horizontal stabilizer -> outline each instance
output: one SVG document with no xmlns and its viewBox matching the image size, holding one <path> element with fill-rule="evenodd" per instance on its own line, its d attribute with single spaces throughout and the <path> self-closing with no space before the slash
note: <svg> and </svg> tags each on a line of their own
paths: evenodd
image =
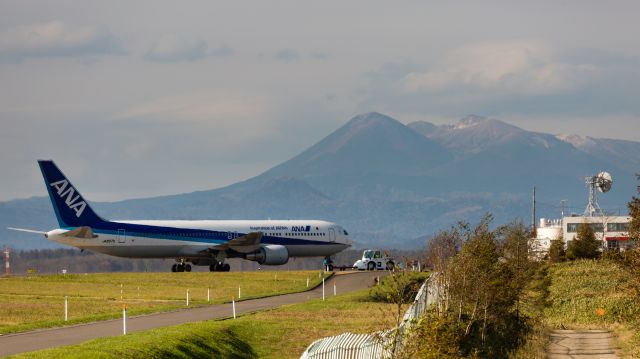
<svg viewBox="0 0 640 359">
<path fill-rule="evenodd" d="M 94 235 L 92 230 L 90 227 L 84 226 L 83 227 L 79 227 L 77 228 L 64 233 L 62 236 L 69 237 L 87 239 L 93 238 L 97 238 L 97 235 Z"/>
<path fill-rule="evenodd" d="M 45 231 L 41 231 L 28 229 L 15 228 L 11 227 L 7 227 L 7 229 L 17 231 L 25 232 L 30 233 L 43 234 L 47 233 Z"/>
<path fill-rule="evenodd" d="M 263 234 L 262 232 L 252 232 L 247 234 L 229 241 L 229 242 L 216 246 L 212 249 L 218 250 L 222 250 L 231 249 L 238 252 L 243 253 L 248 253 L 256 251 L 260 246 L 260 244 Z"/>
</svg>

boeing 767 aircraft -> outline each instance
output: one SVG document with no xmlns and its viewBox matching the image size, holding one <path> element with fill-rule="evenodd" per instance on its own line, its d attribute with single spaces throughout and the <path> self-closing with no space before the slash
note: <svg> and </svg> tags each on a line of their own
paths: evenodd
<svg viewBox="0 0 640 359">
<path fill-rule="evenodd" d="M 226 258 L 240 258 L 268 265 L 283 265 L 292 257 L 331 256 L 351 246 L 353 242 L 349 240 L 347 231 L 337 224 L 319 220 L 126 220 L 108 221 L 96 214 L 78 191 L 52 161 L 40 160 L 39 164 L 60 228 L 45 232 L 26 229 L 9 228 L 15 230 L 43 234 L 49 240 L 76 247 L 119 257 L 140 258 L 175 258 L 177 263 L 170 268 L 174 272 L 191 271 L 191 264 L 209 266 L 210 271 L 230 271 L 230 265 L 224 262 Z"/>
</svg>

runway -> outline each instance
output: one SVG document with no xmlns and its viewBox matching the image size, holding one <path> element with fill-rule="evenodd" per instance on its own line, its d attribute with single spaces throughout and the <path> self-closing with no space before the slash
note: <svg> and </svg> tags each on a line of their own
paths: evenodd
<svg viewBox="0 0 640 359">
<path fill-rule="evenodd" d="M 122 318 L 58 328 L 45 329 L 21 333 L 0 336 L 0 356 L 4 356 L 62 346 L 77 344 L 93 339 L 102 337 L 122 335 L 123 330 Z M 191 322 L 228 318 L 232 316 L 232 303 L 214 305 L 132 317 L 127 319 L 127 332 L 129 333 Z M 238 315 L 277 307 L 282 305 L 298 303 L 313 299 L 322 297 L 322 285 L 306 292 L 269 297 L 236 302 L 236 311 Z M 376 276 L 383 276 L 386 272 L 356 272 L 336 275 L 326 281 L 325 290 L 327 296 L 333 295 L 333 285 L 336 284 L 338 294 L 364 289 L 373 285 Z"/>
</svg>

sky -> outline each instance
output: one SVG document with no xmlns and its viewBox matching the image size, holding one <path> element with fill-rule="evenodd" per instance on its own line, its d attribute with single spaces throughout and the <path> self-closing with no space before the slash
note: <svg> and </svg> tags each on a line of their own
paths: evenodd
<svg viewBox="0 0 640 359">
<path fill-rule="evenodd" d="M 0 201 L 47 194 L 35 160 L 53 159 L 90 201 L 112 201 L 217 188 L 250 178 L 298 154 L 361 112 L 379 111 L 406 123 L 419 120 L 448 125 L 467 115 L 475 114 L 496 118 L 532 131 L 640 141 L 640 48 L 638 44 L 640 3 L 636 1 L 363 1 L 114 1 L 4 1 L 0 5 L 0 167 Z"/>
</svg>

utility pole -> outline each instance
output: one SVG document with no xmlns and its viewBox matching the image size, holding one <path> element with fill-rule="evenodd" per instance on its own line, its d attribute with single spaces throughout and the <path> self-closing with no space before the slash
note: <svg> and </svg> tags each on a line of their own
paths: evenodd
<svg viewBox="0 0 640 359">
<path fill-rule="evenodd" d="M 532 235 L 534 238 L 537 237 L 536 224 L 536 188 L 534 185 L 533 189 L 532 198 L 532 222 L 531 220 L 532 226 Z"/>
</svg>

